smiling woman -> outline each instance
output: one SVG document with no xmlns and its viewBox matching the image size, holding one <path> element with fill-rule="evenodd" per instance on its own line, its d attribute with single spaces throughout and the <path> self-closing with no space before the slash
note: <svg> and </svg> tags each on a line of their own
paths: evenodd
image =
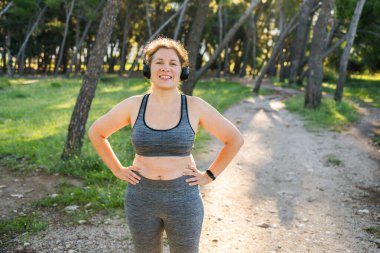
<svg viewBox="0 0 380 253">
<path fill-rule="evenodd" d="M 125 211 L 135 247 L 135 252 L 140 253 L 144 252 L 157 253 L 162 252 L 162 234 L 165 229 L 169 241 L 170 251 L 176 253 L 194 253 L 199 252 L 199 244 L 204 214 L 203 203 L 199 186 L 208 184 L 214 180 L 227 166 L 243 144 L 243 139 L 237 128 L 214 108 L 199 97 L 183 95 L 178 88 L 179 82 L 185 80 L 189 77 L 188 58 L 187 51 L 179 42 L 165 38 L 158 38 L 148 43 L 144 50 L 144 74 L 151 82 L 151 87 L 147 94 L 130 97 L 121 102 L 94 123 L 89 130 L 89 138 L 101 158 L 114 174 L 119 179 L 129 182 L 125 197 Z M 192 150 L 196 134 L 201 126 L 221 140 L 225 145 L 206 172 L 198 170 L 192 155 Z M 127 125 L 132 125 L 131 138 L 135 153 L 135 157 L 131 166 L 123 167 L 107 141 L 107 137 Z"/>
<path fill-rule="evenodd" d="M 187 79 L 189 75 L 189 64 L 187 51 L 184 48 L 180 43 L 166 39 L 162 38 L 159 40 L 155 40 L 148 44 L 145 48 L 144 52 L 145 52 L 143 72 L 145 77 L 151 78 L 152 72 L 156 72 L 159 71 L 158 75 L 152 75 L 152 84 L 157 83 L 158 80 L 163 80 L 165 81 L 170 80 L 175 83 L 179 83 L 179 80 L 183 81 Z M 152 91 L 152 87 L 151 89 L 148 91 Z"/>
</svg>

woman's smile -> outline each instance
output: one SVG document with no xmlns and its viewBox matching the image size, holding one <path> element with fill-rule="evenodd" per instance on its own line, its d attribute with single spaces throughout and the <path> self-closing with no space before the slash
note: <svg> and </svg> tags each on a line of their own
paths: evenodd
<svg viewBox="0 0 380 253">
<path fill-rule="evenodd" d="M 154 85 L 159 85 L 160 83 L 165 84 L 173 83 L 176 87 L 180 81 L 179 79 L 181 71 L 181 63 L 176 53 L 173 49 L 168 49 L 162 48 L 157 51 L 153 56 L 151 64 L 151 71 L 153 75 L 151 79 Z"/>
<path fill-rule="evenodd" d="M 168 80 L 172 79 L 172 77 L 168 75 L 161 75 L 158 77 L 162 80 Z"/>
</svg>

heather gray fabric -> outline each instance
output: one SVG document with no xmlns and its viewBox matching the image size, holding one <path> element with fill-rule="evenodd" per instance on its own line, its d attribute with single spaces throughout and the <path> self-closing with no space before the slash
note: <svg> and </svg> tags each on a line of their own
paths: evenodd
<svg viewBox="0 0 380 253">
<path fill-rule="evenodd" d="M 195 134 L 189 122 L 186 96 L 181 93 L 181 117 L 177 125 L 170 129 L 160 130 L 149 127 L 145 121 L 145 114 L 146 108 L 150 94 L 146 94 L 143 98 L 136 121 L 132 129 L 131 136 L 132 143 L 136 153 L 142 156 L 189 156 L 191 153 L 195 138 Z"/>
<path fill-rule="evenodd" d="M 185 180 L 193 176 L 184 176 L 170 180 L 154 180 L 146 178 L 137 173 L 141 178 L 140 182 L 135 185 L 129 184 L 125 194 L 125 210 L 129 228 L 131 232 L 135 248 L 136 253 L 163 253 L 162 235 L 165 228 L 168 239 L 171 253 L 199 253 L 199 243 L 204 215 L 204 207 L 198 184 L 194 186 L 189 186 Z"/>
</svg>

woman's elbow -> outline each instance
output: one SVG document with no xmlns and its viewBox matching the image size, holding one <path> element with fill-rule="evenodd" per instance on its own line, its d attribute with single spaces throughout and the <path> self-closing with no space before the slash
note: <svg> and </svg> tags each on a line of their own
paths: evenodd
<svg viewBox="0 0 380 253">
<path fill-rule="evenodd" d="M 236 138 L 237 140 L 236 139 L 237 144 L 239 147 L 243 146 L 244 142 L 244 140 L 243 136 L 239 133 L 238 137 Z"/>
<path fill-rule="evenodd" d="M 87 133 L 88 137 L 91 141 L 97 136 L 99 136 L 99 134 L 97 130 L 96 124 L 94 122 L 90 127 Z"/>
<path fill-rule="evenodd" d="M 244 138 L 243 137 L 240 133 L 236 133 L 233 137 L 232 135 L 231 138 L 224 143 L 230 145 L 231 145 L 235 147 L 240 148 L 242 145 L 243 147 L 244 142 Z"/>
</svg>

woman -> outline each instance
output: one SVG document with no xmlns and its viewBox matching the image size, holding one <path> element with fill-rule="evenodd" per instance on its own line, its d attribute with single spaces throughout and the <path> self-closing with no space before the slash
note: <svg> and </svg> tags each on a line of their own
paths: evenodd
<svg viewBox="0 0 380 253">
<path fill-rule="evenodd" d="M 173 40 L 161 37 L 150 42 L 144 49 L 144 75 L 151 80 L 151 87 L 148 94 L 129 97 L 121 102 L 94 123 L 89 130 L 89 138 L 100 157 L 116 177 L 129 183 L 125 197 L 125 207 L 128 223 L 137 253 L 149 253 L 162 252 L 162 235 L 165 228 L 170 247 L 171 253 L 194 253 L 199 251 L 199 241 L 202 227 L 204 212 L 202 199 L 199 190 L 199 186 L 209 184 L 225 169 L 243 144 L 242 136 L 235 126 L 210 105 L 199 97 L 182 95 L 178 89 L 179 82 L 188 78 L 188 53 L 181 44 Z M 201 171 L 197 168 L 191 152 L 196 134 L 201 126 L 221 140 L 225 145 L 206 172 Z M 129 124 L 132 126 L 131 137 L 136 154 L 132 165 L 125 167 L 120 163 L 107 140 L 110 135 Z"/>
</svg>

